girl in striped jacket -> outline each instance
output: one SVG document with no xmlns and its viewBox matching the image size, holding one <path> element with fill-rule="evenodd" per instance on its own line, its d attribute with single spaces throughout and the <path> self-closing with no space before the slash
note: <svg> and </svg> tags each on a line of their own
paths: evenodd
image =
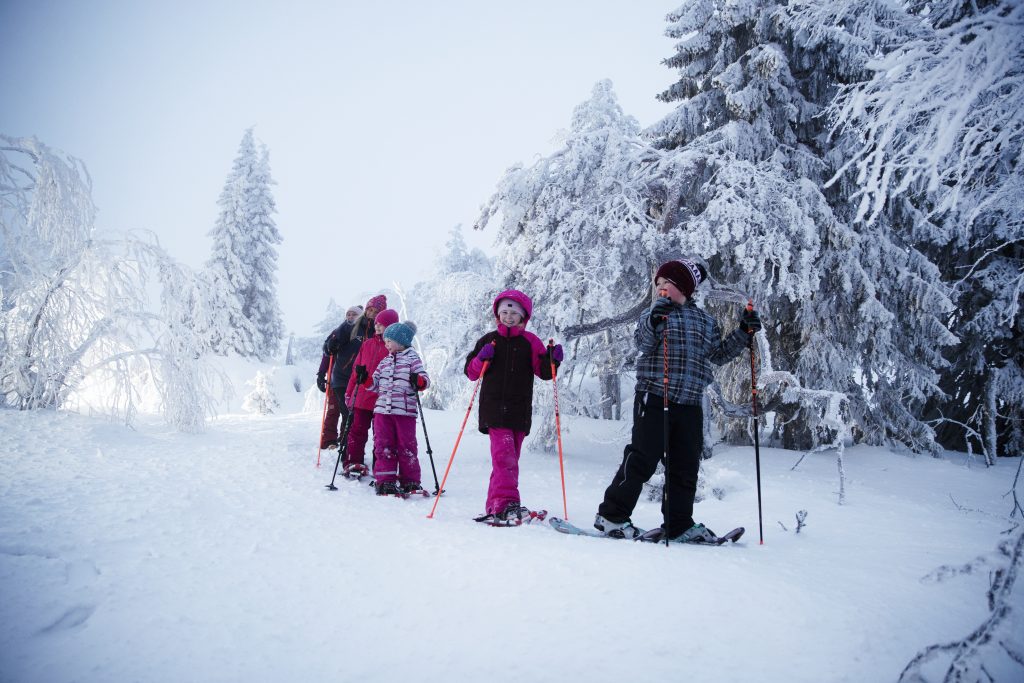
<svg viewBox="0 0 1024 683">
<path fill-rule="evenodd" d="M 418 413 L 415 392 L 425 390 L 429 385 L 429 378 L 419 356 L 411 346 L 415 330 L 414 323 L 408 322 L 390 324 L 384 331 L 383 336 L 388 355 L 382 359 L 373 373 L 370 390 L 377 394 L 373 420 L 374 442 L 374 473 L 378 495 L 421 492 L 421 472 L 417 456 L 416 419 Z"/>
</svg>

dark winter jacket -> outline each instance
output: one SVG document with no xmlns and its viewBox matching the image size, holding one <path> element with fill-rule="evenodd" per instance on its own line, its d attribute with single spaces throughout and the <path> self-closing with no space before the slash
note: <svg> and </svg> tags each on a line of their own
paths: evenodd
<svg viewBox="0 0 1024 683">
<path fill-rule="evenodd" d="M 531 428 L 532 416 L 532 399 L 534 376 L 548 381 L 552 378 L 550 364 L 544 361 L 546 349 L 540 339 L 521 327 L 509 328 L 498 322 L 497 330 L 486 334 L 477 341 L 465 364 L 465 374 L 472 380 L 479 378 L 483 363 L 476 358 L 483 346 L 494 342 L 494 356 L 489 363 L 481 383 L 479 402 L 479 430 L 486 435 L 491 427 L 510 429 L 528 434 Z M 531 311 L 528 297 L 510 296 L 510 292 L 504 292 L 495 299 L 494 308 L 502 298 L 513 298 L 523 304 L 528 316 Z"/>
<path fill-rule="evenodd" d="M 326 340 L 324 345 L 335 349 L 334 354 L 334 365 L 330 383 L 332 388 L 339 392 L 344 392 L 346 388 L 354 366 L 354 361 L 363 340 L 374 336 L 375 332 L 373 320 L 362 315 L 354 323 L 345 322 L 332 332 Z"/>
</svg>

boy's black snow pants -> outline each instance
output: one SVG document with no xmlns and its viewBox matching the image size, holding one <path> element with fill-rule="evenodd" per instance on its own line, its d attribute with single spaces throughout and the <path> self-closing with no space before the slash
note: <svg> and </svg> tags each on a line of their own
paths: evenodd
<svg viewBox="0 0 1024 683">
<path fill-rule="evenodd" d="M 625 447 L 623 460 L 606 492 L 598 512 L 609 521 L 620 523 L 629 520 L 645 483 L 651 478 L 664 454 L 663 396 L 643 391 L 635 395 L 631 443 Z M 695 523 L 692 516 L 703 442 L 703 416 L 701 407 L 670 402 L 668 413 L 669 455 L 667 486 L 667 504 L 663 500 L 662 511 L 666 533 L 673 537 L 690 528 Z"/>
</svg>

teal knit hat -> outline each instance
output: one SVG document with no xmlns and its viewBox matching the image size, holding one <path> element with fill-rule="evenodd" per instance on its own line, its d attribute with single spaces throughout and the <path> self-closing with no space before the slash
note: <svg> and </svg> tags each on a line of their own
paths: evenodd
<svg viewBox="0 0 1024 683">
<path fill-rule="evenodd" d="M 415 328 L 409 323 L 396 322 L 388 326 L 385 330 L 383 334 L 384 339 L 390 339 L 406 348 L 410 347 L 415 333 Z"/>
</svg>

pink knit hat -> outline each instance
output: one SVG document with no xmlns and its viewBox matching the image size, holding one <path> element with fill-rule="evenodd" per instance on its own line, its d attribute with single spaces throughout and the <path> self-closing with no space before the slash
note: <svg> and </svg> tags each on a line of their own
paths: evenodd
<svg viewBox="0 0 1024 683">
<path fill-rule="evenodd" d="M 387 308 L 387 300 L 385 295 L 381 294 L 369 299 L 367 303 L 365 308 L 374 307 L 378 312 Z"/>
<path fill-rule="evenodd" d="M 392 324 L 399 322 L 399 316 L 397 312 L 391 309 L 384 309 L 378 313 L 374 321 L 377 324 L 383 325 L 385 328 Z"/>
</svg>

